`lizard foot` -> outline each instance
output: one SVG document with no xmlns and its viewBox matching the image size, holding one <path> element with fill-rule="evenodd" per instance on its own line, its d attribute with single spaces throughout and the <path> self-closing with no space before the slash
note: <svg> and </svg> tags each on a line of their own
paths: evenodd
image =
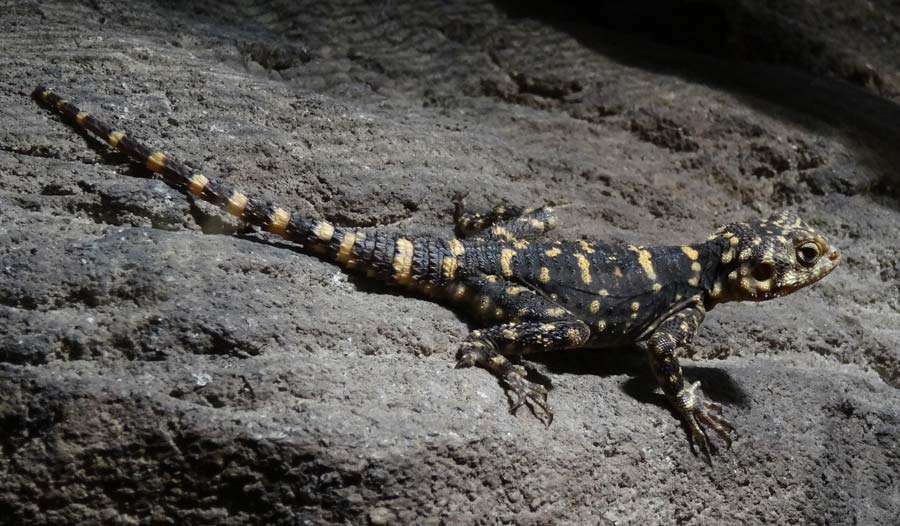
<svg viewBox="0 0 900 526">
<path fill-rule="evenodd" d="M 458 355 L 456 368 L 464 368 L 476 365 L 482 365 L 493 372 L 507 389 L 510 400 L 510 411 L 513 415 L 524 405 L 528 406 L 533 415 L 548 427 L 553 421 L 553 412 L 547 401 L 548 390 L 542 385 L 526 379 L 527 371 L 523 366 L 514 364 L 491 348 L 478 346 L 461 351 Z"/>
<path fill-rule="evenodd" d="M 515 414 L 522 405 L 527 405 L 534 416 L 548 427 L 552 423 L 554 414 L 547 401 L 548 391 L 543 385 L 527 380 L 525 368 L 517 365 L 502 378 L 508 388 L 511 404 L 510 413 Z"/>
<path fill-rule="evenodd" d="M 699 389 L 701 383 L 698 381 L 681 390 L 676 396 L 678 409 L 684 417 L 691 434 L 692 443 L 701 451 L 706 458 L 707 462 L 711 462 L 711 451 L 713 447 L 705 428 L 710 428 L 723 439 L 729 449 L 732 445 L 731 435 L 735 430 L 734 426 L 722 416 L 722 405 L 714 402 L 707 401 Z"/>
</svg>

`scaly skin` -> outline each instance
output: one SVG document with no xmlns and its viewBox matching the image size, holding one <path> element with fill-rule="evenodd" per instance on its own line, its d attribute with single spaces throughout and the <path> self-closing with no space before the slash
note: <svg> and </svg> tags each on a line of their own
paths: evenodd
<svg viewBox="0 0 900 526">
<path fill-rule="evenodd" d="M 840 253 L 800 219 L 786 211 L 765 219 L 727 225 L 702 242 L 689 245 L 646 247 L 579 241 L 547 241 L 541 236 L 556 225 L 552 208 L 523 209 L 499 206 L 487 214 L 467 214 L 457 197 L 455 216 L 459 238 L 418 237 L 340 227 L 323 220 L 299 216 L 226 187 L 68 103 L 48 89 L 38 85 L 33 94 L 36 100 L 158 174 L 172 187 L 213 204 L 248 223 L 302 246 L 305 251 L 344 269 L 467 310 L 483 328 L 473 331 L 461 344 L 457 356 L 459 367 L 479 365 L 497 375 L 509 390 L 513 411 L 525 404 L 547 425 L 553 420 L 545 387 L 526 380 L 524 368 L 509 361 L 508 356 L 565 349 L 614 347 L 643 342 L 659 385 L 686 425 L 693 442 L 708 459 L 711 445 L 706 429 L 714 430 L 730 447 L 733 427 L 722 415 L 721 405 L 705 400 L 697 382 L 687 386 L 677 356 L 685 353 L 705 314 L 717 304 L 732 301 L 760 301 L 783 296 L 822 279 L 839 264 Z"/>
</svg>

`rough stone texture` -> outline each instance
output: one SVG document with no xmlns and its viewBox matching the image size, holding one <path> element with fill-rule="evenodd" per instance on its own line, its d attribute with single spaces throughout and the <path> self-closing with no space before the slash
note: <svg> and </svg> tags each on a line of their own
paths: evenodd
<svg viewBox="0 0 900 526">
<path fill-rule="evenodd" d="M 252 2 L 137 2 L 0 2 L 0 515 L 3 524 L 686 524 L 895 525 L 900 511 L 900 259 L 897 165 L 900 8 L 895 2 L 658 2 L 638 3 L 438 1 Z M 686 435 L 652 385 L 640 350 L 553 355 L 534 365 L 552 381 L 556 420 L 548 430 L 524 411 L 512 417 L 499 384 L 483 370 L 453 370 L 454 347 L 468 330 L 464 320 L 440 306 L 352 280 L 285 244 L 244 229 L 206 205 L 193 203 L 34 105 L 27 96 L 37 82 L 48 82 L 72 100 L 236 186 L 337 223 L 421 232 L 447 232 L 453 192 L 469 189 L 471 205 L 562 203 L 559 236 L 622 239 L 644 244 L 700 240 L 717 224 L 790 206 L 827 234 L 846 253 L 843 267 L 813 289 L 768 304 L 724 306 L 709 315 L 685 370 L 726 408 L 741 434 L 733 450 L 720 453 L 711 467 L 689 452 Z"/>
</svg>

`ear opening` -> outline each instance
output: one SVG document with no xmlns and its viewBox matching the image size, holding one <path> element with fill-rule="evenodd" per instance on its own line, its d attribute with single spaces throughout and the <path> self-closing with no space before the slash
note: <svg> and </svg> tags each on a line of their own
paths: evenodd
<svg viewBox="0 0 900 526">
<path fill-rule="evenodd" d="M 774 276 L 775 272 L 774 264 L 763 262 L 754 266 L 751 271 L 751 276 L 757 281 L 761 282 L 770 280 Z"/>
</svg>

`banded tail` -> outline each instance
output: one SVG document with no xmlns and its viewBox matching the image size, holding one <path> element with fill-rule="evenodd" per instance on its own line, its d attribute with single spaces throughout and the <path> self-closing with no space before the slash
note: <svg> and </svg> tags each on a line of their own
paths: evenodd
<svg viewBox="0 0 900 526">
<path fill-rule="evenodd" d="M 103 140 L 113 148 L 123 152 L 136 162 L 159 174 L 164 182 L 187 195 L 193 195 L 218 207 L 246 222 L 292 242 L 302 245 L 307 252 L 337 264 L 346 270 L 364 273 L 370 277 L 388 283 L 410 288 L 418 288 L 427 293 L 439 291 L 438 287 L 454 281 L 460 264 L 459 258 L 464 252 L 463 243 L 456 239 L 420 238 L 416 239 L 382 232 L 364 232 L 334 225 L 324 220 L 294 216 L 289 212 L 268 202 L 252 199 L 199 172 L 195 172 L 180 162 L 160 151 L 153 149 L 68 102 L 46 87 L 38 85 L 31 96 L 41 105 L 58 113 L 78 126 Z"/>
</svg>

